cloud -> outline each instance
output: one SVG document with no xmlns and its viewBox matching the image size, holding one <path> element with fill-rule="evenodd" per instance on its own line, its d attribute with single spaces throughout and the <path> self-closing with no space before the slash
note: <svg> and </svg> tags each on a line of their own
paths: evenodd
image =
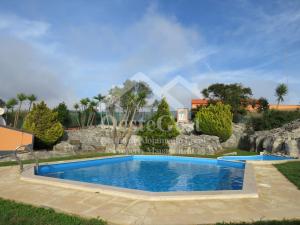
<svg viewBox="0 0 300 225">
<path fill-rule="evenodd" d="M 184 26 L 177 21 L 176 18 L 164 16 L 152 10 L 148 10 L 140 19 L 126 27 L 108 27 L 102 24 L 98 25 L 82 26 L 70 27 L 66 34 L 65 40 L 68 44 L 65 50 L 67 54 L 75 56 L 76 60 L 81 62 L 90 59 L 88 65 L 95 69 L 91 76 L 97 80 L 101 79 L 101 75 L 109 76 L 116 79 L 124 78 L 141 71 L 158 80 L 164 78 L 170 73 L 175 72 L 187 66 L 191 66 L 211 54 L 215 52 L 215 49 L 209 47 L 198 31 L 191 27 Z"/>
<path fill-rule="evenodd" d="M 40 21 L 29 20 L 10 14 L 3 14 L 1 15 L 0 16 L 0 31 L 1 33 L 10 34 L 17 37 L 21 39 L 36 38 L 42 37 L 42 36 L 46 35 L 48 30 L 49 30 L 50 24 Z"/>
<path fill-rule="evenodd" d="M 0 39 L 0 97 L 7 100 L 12 97 L 15 97 L 17 93 L 33 94 L 37 95 L 39 100 L 46 100 L 49 105 L 53 106 L 62 101 L 70 102 L 74 99 L 71 88 L 67 88 L 60 77 L 61 74 L 53 66 L 49 65 L 48 59 L 37 49 L 22 40 L 10 37 L 6 37 L 2 35 Z"/>
</svg>

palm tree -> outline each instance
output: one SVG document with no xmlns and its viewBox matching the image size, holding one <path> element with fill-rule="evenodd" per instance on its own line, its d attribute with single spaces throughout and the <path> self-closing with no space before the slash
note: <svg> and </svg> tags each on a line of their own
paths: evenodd
<svg viewBox="0 0 300 225">
<path fill-rule="evenodd" d="M 284 98 L 283 98 L 286 94 L 287 96 L 288 91 L 288 87 L 284 84 L 282 83 L 278 85 L 275 91 L 275 95 L 277 98 L 277 109 L 279 105 L 279 103 L 284 101 Z"/>
<path fill-rule="evenodd" d="M 101 104 L 105 97 L 106 96 L 104 96 L 100 94 L 96 95 L 98 96 L 94 96 L 94 99 L 97 100 L 97 107 L 99 107 L 100 111 L 99 109 L 100 113 L 100 120 L 102 124 L 102 115 Z"/>
<path fill-rule="evenodd" d="M 83 121 L 81 121 L 81 123 L 83 126 L 87 125 L 87 116 L 88 112 L 87 112 L 89 101 L 90 103 L 90 99 L 88 98 L 84 98 L 80 100 L 80 105 L 81 103 L 82 110 L 85 114 L 84 118 L 83 116 Z"/>
<path fill-rule="evenodd" d="M 13 98 L 9 99 L 6 103 L 7 112 L 6 115 L 6 121 L 8 121 L 8 111 L 11 110 L 11 116 L 12 116 L 14 111 L 14 107 L 18 104 L 18 100 L 16 98 Z"/>
<path fill-rule="evenodd" d="M 93 123 L 95 116 L 96 109 L 97 105 L 97 102 L 93 101 L 90 101 L 88 108 L 89 110 L 89 114 L 87 124 L 87 126 L 91 126 Z"/>
<path fill-rule="evenodd" d="M 77 115 L 77 122 L 79 127 L 81 127 L 81 126 L 80 119 L 81 121 L 80 116 L 80 110 L 79 112 L 80 107 L 78 103 L 75 103 L 74 106 L 75 111 L 76 109 Z"/>
<path fill-rule="evenodd" d="M 37 98 L 34 94 L 30 94 L 32 95 L 27 96 L 27 100 L 29 100 L 29 107 L 28 112 L 30 112 L 33 102 L 34 102 L 38 99 Z"/>
<path fill-rule="evenodd" d="M 27 96 L 23 93 L 19 93 L 21 94 L 17 94 L 17 98 L 19 101 L 19 105 L 18 110 L 15 116 L 14 125 L 14 127 L 16 127 L 18 123 L 20 111 L 21 111 L 22 104 L 27 98 Z"/>
</svg>

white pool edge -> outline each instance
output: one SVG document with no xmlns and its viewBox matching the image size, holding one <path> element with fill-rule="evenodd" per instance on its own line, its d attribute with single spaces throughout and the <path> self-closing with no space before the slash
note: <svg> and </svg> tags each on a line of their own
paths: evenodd
<svg viewBox="0 0 300 225">
<path fill-rule="evenodd" d="M 21 173 L 20 179 L 24 181 L 31 182 L 39 184 L 45 184 L 54 186 L 59 187 L 91 192 L 134 199 L 150 201 L 165 201 L 188 200 L 196 200 L 219 199 L 249 198 L 258 198 L 255 175 L 253 166 L 249 163 L 246 163 L 244 173 L 243 190 L 232 190 L 210 191 L 203 191 L 181 192 L 151 192 L 117 187 L 76 181 L 67 180 L 56 178 L 35 175 L 33 167 L 27 169 Z M 83 159 L 77 160 L 65 161 L 46 163 L 47 164 L 55 164 L 67 162 L 75 162 L 79 161 L 96 160 L 94 159 Z M 107 157 L 96 158 L 97 159 L 103 159 L 119 157 L 125 157 L 123 156 L 109 156 Z"/>
</svg>

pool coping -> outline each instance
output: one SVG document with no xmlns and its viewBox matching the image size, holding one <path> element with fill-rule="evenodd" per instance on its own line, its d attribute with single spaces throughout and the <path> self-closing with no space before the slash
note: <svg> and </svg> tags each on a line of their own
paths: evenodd
<svg viewBox="0 0 300 225">
<path fill-rule="evenodd" d="M 245 166 L 243 186 L 242 190 L 222 190 L 212 191 L 172 192 L 151 192 L 145 191 L 111 186 L 105 185 L 82 182 L 42 176 L 36 175 L 34 173 L 34 167 L 28 168 L 21 173 L 20 178 L 21 180 L 40 184 L 44 184 L 67 188 L 110 195 L 134 199 L 152 201 L 195 200 L 218 199 L 248 198 L 258 198 L 258 194 L 256 184 L 254 169 L 251 163 L 246 163 Z M 124 155 L 120 156 L 111 156 L 88 159 L 85 159 L 62 161 L 40 164 L 43 165 L 47 165 L 68 162 L 74 162 L 92 160 L 112 158 L 119 157 L 125 157 L 128 155 Z"/>
</svg>

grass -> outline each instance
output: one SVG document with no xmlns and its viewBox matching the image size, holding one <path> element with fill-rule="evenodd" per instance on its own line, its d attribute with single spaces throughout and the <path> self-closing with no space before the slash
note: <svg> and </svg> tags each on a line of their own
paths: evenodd
<svg viewBox="0 0 300 225">
<path fill-rule="evenodd" d="M 116 155 L 118 154 L 110 153 L 105 153 L 94 152 L 90 153 L 83 153 L 75 155 L 70 156 L 58 157 L 54 157 L 46 159 L 39 159 L 39 163 L 46 162 L 51 162 L 60 161 L 71 160 L 89 158 L 101 157 L 108 156 Z M 237 152 L 237 155 L 241 156 L 250 155 L 256 155 L 256 153 L 254 152 L 245 151 L 236 149 L 229 149 L 231 150 L 226 150 L 218 154 L 212 155 L 200 155 L 196 154 L 184 155 L 177 154 L 176 156 L 196 157 L 207 158 L 216 158 L 223 155 L 224 154 L 233 152 Z M 17 165 L 19 164 L 15 161 L 9 161 L 5 162 L 0 162 L 0 167 Z M 24 164 L 29 164 L 34 163 L 34 160 L 22 160 L 23 165 Z M 141 153 L 143 154 L 147 154 L 152 155 L 149 153 Z"/>
<path fill-rule="evenodd" d="M 13 202 L 15 201 L 5 200 L 0 198 L 0 224 L 11 225 L 43 225 L 41 224 L 48 225 L 106 225 L 105 221 L 98 219 L 87 219 L 76 216 L 73 216 L 61 213 L 56 212 L 52 209 L 40 208 L 25 204 L 19 203 Z"/>
<path fill-rule="evenodd" d="M 234 223 L 218 223 L 215 225 L 298 225 L 300 224 L 300 220 L 283 220 L 279 221 L 277 220 L 273 220 L 271 221 L 261 221 L 246 223 L 248 222 Z"/>
<path fill-rule="evenodd" d="M 20 203 L 15 202 L 10 200 L 5 200 L 0 198 L 0 224 L 11 225 L 39 225 L 43 224 L 48 225 L 106 225 L 107 223 L 100 219 L 87 219 L 76 216 L 56 212 L 52 209 L 41 208 L 26 204 Z M 248 223 L 217 223 L 217 225 L 300 225 L 300 220 L 283 220 L 281 221 L 260 221 Z"/>
<path fill-rule="evenodd" d="M 202 155 L 194 154 L 184 155 L 178 154 L 175 156 L 186 156 L 193 157 L 210 158 L 216 158 L 222 156 L 227 153 L 237 152 L 237 155 L 235 156 L 242 156 L 257 155 L 257 153 L 256 152 L 252 152 L 236 149 L 226 149 L 228 150 L 224 150 L 224 151 L 214 155 Z"/>
<path fill-rule="evenodd" d="M 39 159 L 39 161 L 40 163 L 45 162 L 53 162 L 58 161 L 71 160 L 89 158 L 102 157 L 107 156 L 111 156 L 116 154 L 110 153 L 105 153 L 93 152 L 91 153 L 84 153 L 75 155 L 60 157 L 55 157 L 44 159 Z M 8 161 L 4 162 L 0 162 L 0 167 L 17 165 L 19 164 L 15 161 Z M 34 160 L 30 160 L 22 160 L 22 163 L 25 164 L 29 164 L 34 163 Z"/>
<path fill-rule="evenodd" d="M 276 164 L 274 165 L 289 181 L 295 184 L 298 188 L 300 191 L 300 162 L 298 161 L 294 162 L 289 162 L 281 164 Z"/>
</svg>

